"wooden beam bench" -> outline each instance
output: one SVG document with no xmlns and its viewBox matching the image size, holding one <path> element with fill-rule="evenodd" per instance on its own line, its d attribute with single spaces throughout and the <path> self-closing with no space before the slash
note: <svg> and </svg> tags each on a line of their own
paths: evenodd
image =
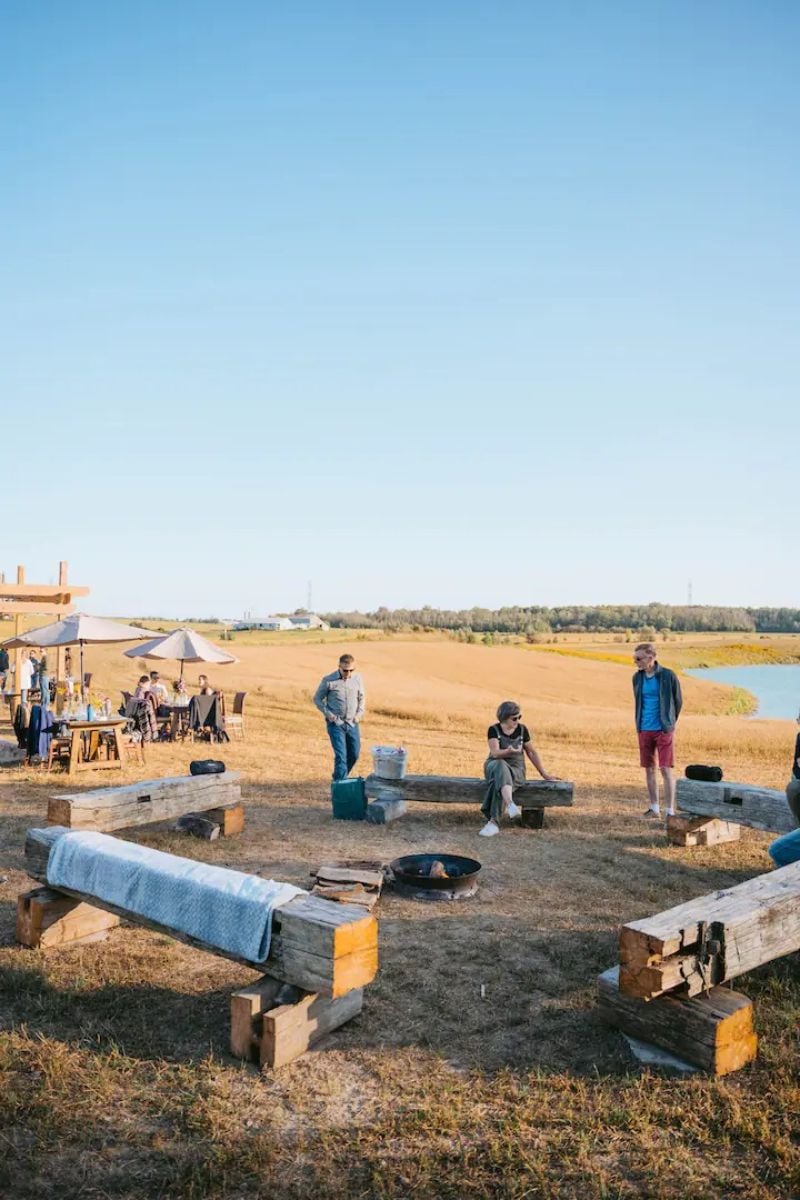
<svg viewBox="0 0 800 1200">
<path fill-rule="evenodd" d="M 90 893 L 59 887 L 50 889 L 50 904 L 63 904 L 65 897 L 130 921 L 211 953 L 238 962 L 309 992 L 337 998 L 366 985 L 375 977 L 378 964 L 377 921 L 360 907 L 332 902 L 312 895 L 298 896 L 273 911 L 271 944 L 267 958 L 259 963 L 225 951 L 184 933 L 178 926 L 156 922 L 108 902 Z M 29 829 L 25 844 L 26 869 L 35 880 L 48 886 L 48 858 L 56 840 L 68 832 L 64 828 Z M 70 940 L 65 921 L 60 935 L 51 933 L 51 945 L 64 944 Z M 84 924 L 74 926 L 81 930 L 80 939 L 88 936 L 84 910 Z M 24 944 L 31 944 L 31 940 L 23 938 Z"/>
<path fill-rule="evenodd" d="M 380 801 L 471 804 L 477 806 L 483 801 L 487 786 L 486 781 L 478 778 L 418 775 L 407 776 L 401 780 L 391 780 L 372 774 L 365 781 L 367 796 Z M 526 781 L 514 789 L 514 800 L 523 810 L 522 823 L 528 827 L 542 828 L 545 808 L 573 806 L 574 784 L 561 780 L 549 781 L 536 779 Z"/>
<path fill-rule="evenodd" d="M 622 927 L 619 940 L 620 992 L 646 1001 L 678 989 L 691 996 L 742 974 L 776 958 L 800 950 L 800 863 L 794 863 L 727 889 L 715 892 Z"/>
<path fill-rule="evenodd" d="M 752 1002 L 745 996 L 728 988 L 714 987 L 706 994 L 691 998 L 667 996 L 649 1002 L 623 994 L 619 986 L 619 967 L 614 967 L 598 976 L 598 997 L 600 1013 L 605 1021 L 627 1035 L 663 1048 L 683 1060 L 717 1076 L 721 1076 L 741 1068 L 756 1057 L 757 1036 L 754 1030 Z"/>
<path fill-rule="evenodd" d="M 784 791 L 725 781 L 717 783 L 679 778 L 676 785 L 676 801 L 681 813 L 697 817 L 717 818 L 721 821 L 779 834 L 791 832 L 796 825 Z"/>
<path fill-rule="evenodd" d="M 47 823 L 71 829 L 94 830 L 107 833 L 168 820 L 200 811 L 220 825 L 220 835 L 227 836 L 238 834 L 244 827 L 244 812 L 241 801 L 241 774 L 232 770 L 215 775 L 181 776 L 151 780 L 124 786 L 97 789 L 51 796 L 48 802 Z"/>
</svg>

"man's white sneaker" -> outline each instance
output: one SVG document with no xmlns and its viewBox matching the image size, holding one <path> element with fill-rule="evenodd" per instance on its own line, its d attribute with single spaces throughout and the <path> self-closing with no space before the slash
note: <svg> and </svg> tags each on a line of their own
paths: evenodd
<svg viewBox="0 0 800 1200">
<path fill-rule="evenodd" d="M 479 832 L 479 836 L 486 837 L 490 837 L 499 834 L 500 830 L 498 825 L 491 819 Z"/>
<path fill-rule="evenodd" d="M 521 807 L 517 805 L 512 801 L 507 804 L 506 813 L 509 818 L 516 818 L 521 816 L 522 811 Z"/>
</svg>

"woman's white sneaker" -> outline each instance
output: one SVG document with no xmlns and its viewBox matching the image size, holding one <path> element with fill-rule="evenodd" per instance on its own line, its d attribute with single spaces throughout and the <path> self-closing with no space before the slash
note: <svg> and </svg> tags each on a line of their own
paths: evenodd
<svg viewBox="0 0 800 1200">
<path fill-rule="evenodd" d="M 491 819 L 479 832 L 479 836 L 486 837 L 490 837 L 499 834 L 500 830 L 498 825 Z"/>
<path fill-rule="evenodd" d="M 510 801 L 507 806 L 506 811 L 507 816 L 512 819 L 521 816 L 522 811 L 521 807 L 517 805 L 512 801 Z"/>
</svg>

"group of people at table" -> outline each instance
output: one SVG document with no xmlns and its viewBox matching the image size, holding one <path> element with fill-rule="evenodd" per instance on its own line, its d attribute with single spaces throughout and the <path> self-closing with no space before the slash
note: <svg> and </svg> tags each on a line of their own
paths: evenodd
<svg viewBox="0 0 800 1200">
<path fill-rule="evenodd" d="M 174 680 L 171 692 L 161 680 L 159 672 L 155 671 L 140 676 L 132 698 L 136 700 L 150 700 L 156 711 L 156 715 L 163 716 L 170 715 L 172 708 L 189 706 L 191 698 L 183 679 Z M 200 674 L 198 678 L 198 695 L 217 695 L 216 689 L 212 688 L 206 675 Z"/>
</svg>

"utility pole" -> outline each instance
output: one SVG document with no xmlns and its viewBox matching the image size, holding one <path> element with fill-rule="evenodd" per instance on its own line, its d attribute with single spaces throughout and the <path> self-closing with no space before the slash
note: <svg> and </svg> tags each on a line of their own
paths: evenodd
<svg viewBox="0 0 800 1200">
<path fill-rule="evenodd" d="M 687 597 L 687 603 L 690 608 L 693 604 L 693 593 L 692 582 L 690 579 L 688 582 Z"/>
<path fill-rule="evenodd" d="M 308 581 L 307 594 L 307 610 L 310 614 L 313 610 L 312 607 L 312 581 Z"/>
</svg>

